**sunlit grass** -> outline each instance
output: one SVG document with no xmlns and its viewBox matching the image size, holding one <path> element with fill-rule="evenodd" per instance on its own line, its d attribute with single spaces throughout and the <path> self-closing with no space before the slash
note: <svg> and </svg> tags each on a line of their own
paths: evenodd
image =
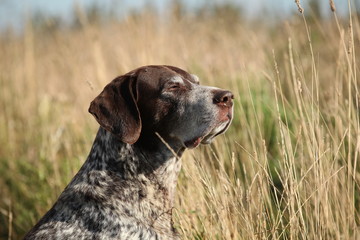
<svg viewBox="0 0 360 240">
<path fill-rule="evenodd" d="M 90 102 L 110 80 L 141 65 L 154 64 L 166 64 L 178 66 L 198 75 L 202 83 L 233 90 L 235 97 L 235 118 L 229 131 L 210 146 L 202 146 L 185 154 L 179 181 L 174 223 L 184 239 L 359 239 L 359 185 L 360 175 L 358 163 L 360 143 L 358 62 L 356 58 L 359 44 L 359 23 L 355 17 L 340 22 L 335 15 L 327 22 L 317 19 L 309 24 L 302 14 L 275 26 L 265 27 L 259 24 L 244 24 L 240 21 L 229 22 L 210 17 L 171 17 L 165 22 L 148 12 L 118 22 L 110 22 L 106 25 L 89 24 L 84 20 L 77 30 L 66 29 L 44 32 L 38 31 L 29 23 L 23 36 L 4 36 L 0 38 L 0 199 L 0 239 L 19 239 L 52 205 L 84 161 L 92 144 L 98 125 L 86 110 Z"/>
</svg>

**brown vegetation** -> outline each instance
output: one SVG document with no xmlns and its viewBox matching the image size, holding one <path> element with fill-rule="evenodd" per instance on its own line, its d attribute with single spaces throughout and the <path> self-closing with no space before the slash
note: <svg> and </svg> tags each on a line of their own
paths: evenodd
<svg viewBox="0 0 360 240">
<path fill-rule="evenodd" d="M 176 227 L 185 239 L 359 239 L 360 182 L 359 157 L 360 150 L 359 93 L 359 70 L 357 56 L 359 50 L 360 26 L 356 15 L 344 21 L 337 20 L 336 11 L 328 21 L 313 18 L 309 21 L 300 13 L 288 20 L 269 27 L 258 23 L 246 23 L 235 15 L 230 16 L 223 12 L 217 15 L 205 14 L 196 17 L 174 13 L 166 19 L 158 17 L 150 11 L 137 14 L 120 21 L 110 21 L 100 24 L 90 22 L 84 14 L 75 28 L 58 28 L 42 31 L 29 22 L 23 35 L 2 34 L 0 40 L 0 239 L 18 239 L 46 212 L 85 160 L 98 127 L 97 123 L 87 112 L 89 103 L 111 79 L 139 66 L 150 64 L 168 64 L 178 66 L 198 75 L 204 84 L 231 89 L 235 94 L 235 118 L 229 131 L 213 144 L 188 152 L 183 159 L 183 169 L 179 180 L 176 209 Z"/>
</svg>

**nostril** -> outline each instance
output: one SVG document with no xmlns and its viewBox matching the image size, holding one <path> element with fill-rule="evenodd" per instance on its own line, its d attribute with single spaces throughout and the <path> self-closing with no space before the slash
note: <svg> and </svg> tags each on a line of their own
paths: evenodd
<svg viewBox="0 0 360 240">
<path fill-rule="evenodd" d="M 227 104 L 232 103 L 232 99 L 234 98 L 233 94 L 229 91 L 226 91 L 221 90 L 214 92 L 214 99 L 213 99 L 215 104 Z"/>
</svg>

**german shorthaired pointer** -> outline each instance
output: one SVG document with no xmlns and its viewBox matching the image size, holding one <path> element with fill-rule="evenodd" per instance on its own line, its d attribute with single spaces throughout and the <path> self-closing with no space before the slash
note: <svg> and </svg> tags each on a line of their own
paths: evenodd
<svg viewBox="0 0 360 240">
<path fill-rule="evenodd" d="M 87 160 L 53 206 L 25 237 L 27 239 L 179 239 L 172 223 L 172 212 L 177 179 L 181 166 L 180 157 L 186 148 L 196 148 L 200 143 L 209 144 L 214 137 L 224 132 L 228 127 L 232 118 L 233 94 L 229 91 L 200 85 L 197 77 L 173 66 L 145 66 L 134 70 L 113 80 L 104 89 L 91 103 L 89 111 L 101 125 Z"/>
</svg>

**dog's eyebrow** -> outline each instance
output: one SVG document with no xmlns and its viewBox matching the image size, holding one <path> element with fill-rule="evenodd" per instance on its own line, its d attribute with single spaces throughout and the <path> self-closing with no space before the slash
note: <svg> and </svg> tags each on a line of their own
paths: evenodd
<svg viewBox="0 0 360 240">
<path fill-rule="evenodd" d="M 191 74 L 190 74 L 195 83 L 198 84 L 200 83 L 199 78 L 197 75 Z"/>
<path fill-rule="evenodd" d="M 184 82 L 184 80 L 179 76 L 175 76 L 171 78 L 170 77 L 170 81 L 174 83 L 178 83 L 183 84 Z"/>
</svg>

